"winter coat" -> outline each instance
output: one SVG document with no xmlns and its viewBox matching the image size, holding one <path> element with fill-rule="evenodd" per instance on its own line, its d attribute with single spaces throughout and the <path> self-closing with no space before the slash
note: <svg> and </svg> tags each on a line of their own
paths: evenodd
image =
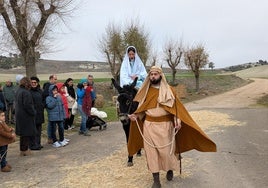
<svg viewBox="0 0 268 188">
<path fill-rule="evenodd" d="M 66 91 L 65 95 L 67 98 L 68 106 L 69 110 L 70 108 L 71 110 L 75 102 L 76 98 L 76 93 L 73 87 L 74 86 L 69 86 L 68 84 L 64 85 L 66 86 Z"/>
<path fill-rule="evenodd" d="M 16 88 L 12 83 L 10 86 L 6 86 L 6 84 L 3 88 L 3 92 L 7 105 L 9 105 L 13 104 L 15 99 L 15 94 Z"/>
<path fill-rule="evenodd" d="M 40 124 L 44 123 L 44 105 L 45 105 L 44 103 L 42 93 L 43 95 L 42 89 L 41 91 L 40 87 L 35 87 L 37 88 L 31 88 L 30 92 L 31 92 L 33 100 L 35 110 L 36 110 L 35 122 L 36 124 Z"/>
<path fill-rule="evenodd" d="M 76 91 L 77 95 L 77 101 L 78 105 L 82 105 L 83 103 L 83 99 L 85 95 L 85 89 L 84 88 L 80 88 L 78 87 Z"/>
<path fill-rule="evenodd" d="M 53 85 L 49 82 L 45 82 L 47 83 L 44 83 L 43 88 L 43 99 L 45 102 L 46 97 L 49 96 L 49 89 L 50 85 Z"/>
<path fill-rule="evenodd" d="M 1 102 L 0 107 L 0 111 L 1 109 L 4 113 L 6 110 L 6 105 L 4 96 L 2 91 L 0 91 L 0 104 Z"/>
<path fill-rule="evenodd" d="M 57 95 L 59 96 L 54 97 L 53 94 L 52 90 L 56 88 L 57 88 L 57 86 L 52 84 L 52 85 L 49 86 L 49 96 L 46 97 L 46 103 L 48 118 L 49 121 L 63 121 L 65 118 L 66 117 L 63 103 L 60 94 Z"/>
<path fill-rule="evenodd" d="M 74 88 L 73 87 L 73 86 L 66 85 L 67 91 L 70 96 L 75 99 L 76 97 L 76 93 Z"/>
<path fill-rule="evenodd" d="M 67 97 L 65 95 L 66 93 L 64 89 L 64 92 L 62 91 L 61 90 L 62 87 L 65 87 L 63 83 L 57 83 L 56 85 L 58 89 L 58 91 L 61 96 L 64 107 L 66 117 L 64 118 L 69 118 L 68 103 Z"/>
<path fill-rule="evenodd" d="M 29 90 L 28 90 L 23 87 L 19 87 L 16 92 L 15 97 L 15 108 L 16 128 L 16 134 L 20 136 L 32 136 L 36 135 L 37 132 L 35 123 L 35 119 L 36 111 L 34 107 L 32 95 Z"/>
<path fill-rule="evenodd" d="M 13 142 L 15 142 L 15 138 L 16 137 L 12 136 L 13 129 L 11 129 L 11 128 L 7 126 L 5 122 L 0 122 L 0 146 L 8 145 L 9 144 Z"/>
<path fill-rule="evenodd" d="M 93 87 L 89 86 L 85 89 L 85 95 L 83 99 L 82 109 L 84 113 L 88 116 L 92 115 L 91 114 L 92 101 L 91 96 L 92 88 Z"/>
</svg>

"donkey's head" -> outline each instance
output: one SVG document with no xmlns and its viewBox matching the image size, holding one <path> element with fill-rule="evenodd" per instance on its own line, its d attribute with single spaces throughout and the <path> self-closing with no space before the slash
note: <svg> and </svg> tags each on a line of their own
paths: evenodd
<svg viewBox="0 0 268 188">
<path fill-rule="evenodd" d="M 119 104 L 119 117 L 122 123 L 128 123 L 129 120 L 127 115 L 132 113 L 137 109 L 138 103 L 134 101 L 133 100 L 137 92 L 137 90 L 135 87 L 137 81 L 137 77 L 131 85 L 125 85 L 122 87 L 113 79 L 112 78 L 112 82 L 114 86 L 117 90 L 119 94 L 117 98 L 117 100 Z"/>
</svg>

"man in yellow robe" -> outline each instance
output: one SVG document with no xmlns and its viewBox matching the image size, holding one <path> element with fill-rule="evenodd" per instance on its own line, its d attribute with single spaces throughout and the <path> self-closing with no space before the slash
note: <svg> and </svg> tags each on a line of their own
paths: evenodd
<svg viewBox="0 0 268 188">
<path fill-rule="evenodd" d="M 179 100 L 174 91 L 168 84 L 163 73 L 161 68 L 153 65 L 144 83 L 133 100 L 139 102 L 139 106 L 135 112 L 128 117 L 132 120 L 128 145 L 128 149 L 129 155 L 134 155 L 140 148 L 144 148 L 147 161 L 148 168 L 153 175 L 154 181 L 152 188 L 156 188 L 161 187 L 159 172 L 161 170 L 167 171 L 166 179 L 170 182 L 173 178 L 173 170 L 179 170 L 176 154 L 195 149 L 204 152 L 216 152 L 216 144 L 211 140 L 209 138 L 193 120 L 183 105 Z"/>
</svg>

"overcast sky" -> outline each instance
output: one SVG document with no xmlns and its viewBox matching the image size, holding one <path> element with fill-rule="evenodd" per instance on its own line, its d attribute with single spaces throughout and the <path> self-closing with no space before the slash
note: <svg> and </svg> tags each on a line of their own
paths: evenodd
<svg viewBox="0 0 268 188">
<path fill-rule="evenodd" d="M 260 59 L 264 60 L 268 60 L 268 1 L 266 0 L 86 0 L 76 13 L 68 25 L 72 30 L 65 30 L 66 34 L 58 36 L 57 46 L 58 52 L 41 57 L 58 60 L 75 60 L 98 61 L 104 61 L 103 57 L 98 51 L 98 41 L 105 32 L 105 29 L 110 22 L 122 26 L 129 21 L 138 18 L 141 25 L 144 25 L 145 30 L 149 32 L 152 43 L 152 47 L 159 52 L 158 64 L 163 63 L 162 52 L 163 47 L 166 41 L 170 39 L 178 40 L 182 38 L 185 46 L 191 46 L 197 44 L 203 44 L 209 54 L 209 60 L 215 63 L 216 68 L 220 68 L 250 62 L 255 62 Z"/>
</svg>

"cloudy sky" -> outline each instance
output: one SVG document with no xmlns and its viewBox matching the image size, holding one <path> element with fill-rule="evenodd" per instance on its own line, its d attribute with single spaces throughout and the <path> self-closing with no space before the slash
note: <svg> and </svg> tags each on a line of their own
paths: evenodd
<svg viewBox="0 0 268 188">
<path fill-rule="evenodd" d="M 255 62 L 260 59 L 264 60 L 268 60 L 268 26 L 267 22 L 268 14 L 268 0 L 158 0 L 87 0 L 77 11 L 68 24 L 71 30 L 65 30 L 65 34 L 58 36 L 57 46 L 58 52 L 45 55 L 41 57 L 58 60 L 74 60 L 101 61 L 105 60 L 98 50 L 98 41 L 105 32 L 105 29 L 109 23 L 113 23 L 117 25 L 123 25 L 131 20 L 138 18 L 141 25 L 144 25 L 145 30 L 149 32 L 152 43 L 152 47 L 159 52 L 159 64 L 163 63 L 162 52 L 163 47 L 166 41 L 170 39 L 178 40 L 182 38 L 185 46 L 190 46 L 202 43 L 210 55 L 209 60 L 215 63 L 216 68 L 218 68 L 250 62 Z"/>
</svg>

